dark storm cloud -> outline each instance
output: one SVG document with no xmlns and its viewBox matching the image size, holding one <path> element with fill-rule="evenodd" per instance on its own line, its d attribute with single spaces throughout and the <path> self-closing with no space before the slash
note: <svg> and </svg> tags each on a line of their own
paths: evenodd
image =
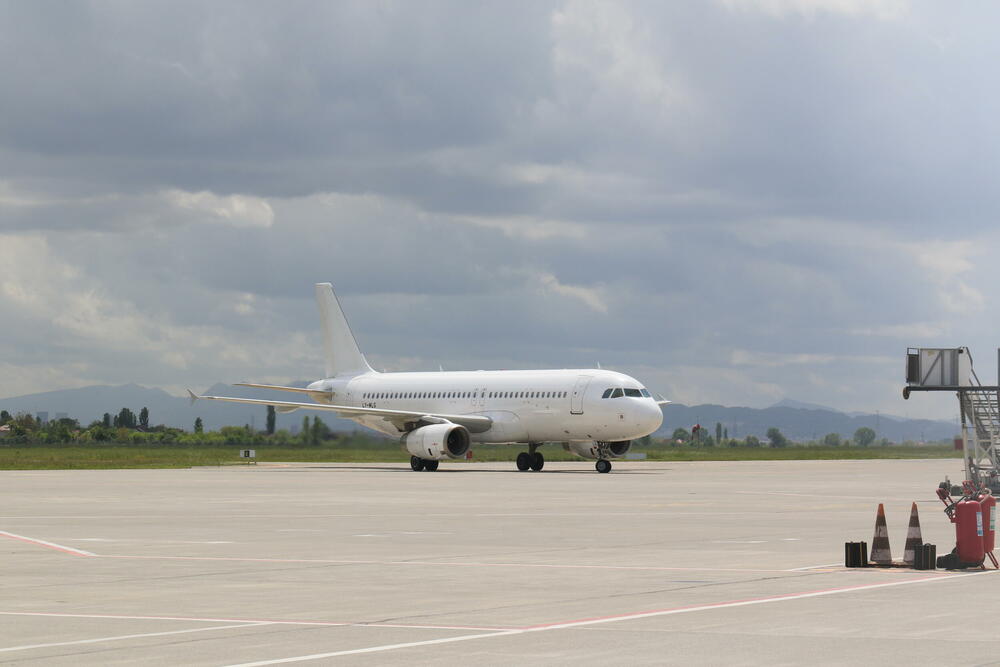
<svg viewBox="0 0 1000 667">
<path fill-rule="evenodd" d="M 990 345 L 992 219 L 998 214 L 997 96 L 987 86 L 996 51 L 990 20 L 928 5 L 792 0 L 712 3 L 182 3 L 0 3 L 0 56 L 14 65 L 1 70 L 0 157 L 0 307 L 14 318 L 0 342 L 11 384 L 32 380 L 44 358 L 56 369 L 45 383 L 132 380 L 177 386 L 259 375 L 300 379 L 315 372 L 318 356 L 311 283 L 334 281 L 371 358 L 395 368 L 615 365 L 642 373 L 681 400 L 761 404 L 787 395 L 857 409 L 868 403 L 892 410 L 894 360 L 906 344 L 953 344 L 960 325 L 976 332 L 959 341 Z"/>
</svg>

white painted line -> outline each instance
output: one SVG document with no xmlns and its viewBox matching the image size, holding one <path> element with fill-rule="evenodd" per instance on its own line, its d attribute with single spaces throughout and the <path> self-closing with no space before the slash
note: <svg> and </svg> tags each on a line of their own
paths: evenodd
<svg viewBox="0 0 1000 667">
<path fill-rule="evenodd" d="M 156 620 L 217 623 L 219 622 L 238 623 L 245 625 L 264 624 L 339 627 L 359 627 L 417 629 L 454 630 L 492 631 L 497 632 L 511 630 L 507 627 L 458 625 L 415 624 L 368 622 L 354 622 L 284 619 L 248 619 L 207 617 L 136 615 L 68 613 L 60 612 L 23 612 L 0 611 L 0 616 L 22 616 L 68 618 L 112 619 L 121 620 Z"/>
<path fill-rule="evenodd" d="M 925 578 L 873 584 L 767 597 L 626 614 L 534 626 L 506 631 L 469 635 L 416 642 L 375 646 L 364 648 L 236 664 L 227 667 L 250 667 L 316 660 L 341 656 L 394 650 L 413 647 L 458 642 L 479 639 L 564 629 L 662 616 L 780 602 L 877 589 L 888 587 L 951 580 L 964 577 L 998 573 L 997 569 L 967 574 L 943 575 L 936 578 Z"/>
<path fill-rule="evenodd" d="M 114 636 L 80 640 L 0 648 L 0 653 L 7 652 L 38 649 L 71 645 L 90 644 L 130 639 L 154 637 L 189 633 L 213 631 L 240 628 L 254 627 L 272 624 L 268 622 L 256 622 L 254 623 L 244 623 L 236 625 L 216 626 L 181 630 Z"/>
<path fill-rule="evenodd" d="M 42 540 L 28 537 L 4 531 L 0 531 L 0 536 L 13 539 L 59 551 L 73 555 L 85 557 L 93 557 L 96 555 L 90 552 Z"/>
<path fill-rule="evenodd" d="M 838 562 L 835 563 L 794 568 L 787 570 L 789 572 L 795 572 L 806 571 L 814 569 L 819 569 L 838 566 L 842 565 L 842 563 Z"/>
<path fill-rule="evenodd" d="M 495 632 L 412 642 L 377 646 L 333 652 L 245 663 L 231 665 L 227 667 L 250 667 L 316 660 L 341 656 L 386 651 L 421 646 L 426 646 L 445 643 L 451 643 L 491 637 L 522 634 L 525 630 L 511 630 L 513 631 Z"/>
</svg>

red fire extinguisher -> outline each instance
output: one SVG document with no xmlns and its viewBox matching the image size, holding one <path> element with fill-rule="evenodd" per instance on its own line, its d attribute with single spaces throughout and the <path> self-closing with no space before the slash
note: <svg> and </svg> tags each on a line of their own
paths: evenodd
<svg viewBox="0 0 1000 667">
<path fill-rule="evenodd" d="M 982 505 L 979 501 L 973 498 L 968 498 L 960 501 L 955 505 L 955 509 L 952 519 L 956 527 L 956 548 L 959 561 L 963 564 L 977 566 L 982 564 L 985 558 L 984 539 L 984 527 Z"/>
<path fill-rule="evenodd" d="M 996 522 L 996 499 L 988 488 L 979 494 L 977 498 L 981 505 L 984 525 L 983 544 L 984 552 L 988 555 L 996 567 L 997 565 L 997 558 L 992 554 L 995 544 Z"/>
<path fill-rule="evenodd" d="M 995 544 L 996 516 L 996 500 L 991 493 L 987 492 L 982 494 L 978 498 L 982 508 L 984 527 L 984 550 L 987 552 L 993 551 Z"/>
</svg>

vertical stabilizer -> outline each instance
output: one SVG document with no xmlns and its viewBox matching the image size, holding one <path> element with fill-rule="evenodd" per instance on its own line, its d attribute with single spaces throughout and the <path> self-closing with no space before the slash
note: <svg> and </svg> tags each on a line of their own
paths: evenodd
<svg viewBox="0 0 1000 667">
<path fill-rule="evenodd" d="M 321 319 L 325 362 L 326 377 L 333 377 L 341 374 L 373 372 L 359 348 L 338 300 L 330 283 L 319 283 L 314 286 Z"/>
</svg>

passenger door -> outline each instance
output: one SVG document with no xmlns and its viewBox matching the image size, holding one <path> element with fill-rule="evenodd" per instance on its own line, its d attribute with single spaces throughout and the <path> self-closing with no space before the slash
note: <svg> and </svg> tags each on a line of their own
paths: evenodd
<svg viewBox="0 0 1000 667">
<path fill-rule="evenodd" d="M 583 399 L 587 388 L 591 380 L 591 376 L 585 375 L 580 375 L 577 379 L 571 394 L 571 414 L 583 414 Z"/>
<path fill-rule="evenodd" d="M 485 408 L 486 388 L 482 387 L 474 390 L 472 396 L 472 410 L 481 410 Z"/>
</svg>

